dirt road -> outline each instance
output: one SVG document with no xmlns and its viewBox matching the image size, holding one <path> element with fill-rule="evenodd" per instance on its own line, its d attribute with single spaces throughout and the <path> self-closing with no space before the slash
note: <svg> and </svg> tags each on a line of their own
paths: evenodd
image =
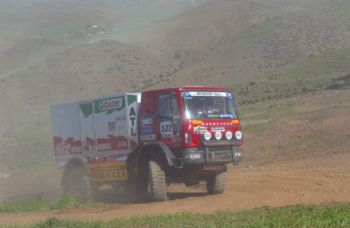
<svg viewBox="0 0 350 228">
<path fill-rule="evenodd" d="M 0 214 L 0 224 L 28 224 L 44 220 L 50 217 L 55 217 L 64 219 L 95 220 L 103 220 L 138 215 L 150 215 L 167 214 L 183 212 L 202 213 L 210 213 L 219 210 L 225 210 L 230 209 L 241 210 L 265 206 L 270 206 L 275 207 L 294 204 L 319 204 L 333 202 L 350 202 L 350 154 L 340 154 L 340 155 L 293 161 L 289 161 L 276 164 L 272 164 L 256 167 L 241 166 L 232 169 L 230 176 L 227 190 L 224 194 L 212 196 L 204 193 L 203 186 L 198 186 L 195 188 L 185 188 L 181 186 L 172 186 L 170 190 L 170 200 L 166 202 L 152 203 L 143 203 L 117 202 L 105 207 L 97 209 L 91 208 L 57 210 L 48 212 L 44 212 L 9 214 Z"/>
</svg>

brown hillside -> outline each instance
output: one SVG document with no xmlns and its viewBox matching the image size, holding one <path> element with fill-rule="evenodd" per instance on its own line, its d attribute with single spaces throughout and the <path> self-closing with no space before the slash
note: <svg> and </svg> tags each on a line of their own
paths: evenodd
<svg viewBox="0 0 350 228">
<path fill-rule="evenodd" d="M 25 70 L 28 66 L 36 64 L 44 60 L 49 56 L 65 48 L 65 45 L 59 42 L 52 41 L 43 39 L 27 39 L 18 42 L 10 48 L 7 48 L 0 52 L 0 79 L 11 75 L 17 71 L 21 71 Z"/>
<path fill-rule="evenodd" d="M 180 62 L 172 59 L 164 54 L 137 47 L 126 45 L 116 41 L 100 41 L 100 42 L 79 46 L 56 53 L 38 64 L 30 66 L 23 70 L 0 80 L 0 105 L 7 108 L 0 110 L 0 121 L 3 126 L 0 131 L 2 140 L 7 141 L 5 150 L 18 153 L 23 153 L 23 146 L 29 150 L 41 151 L 49 157 L 47 153 L 50 141 L 49 108 L 51 104 L 73 101 L 79 99 L 86 99 L 90 97 L 102 96 L 125 91 L 137 91 L 161 80 L 168 81 L 170 73 L 179 69 Z M 30 158 L 26 161 L 30 164 Z"/>
<path fill-rule="evenodd" d="M 177 74 L 175 84 L 210 84 L 214 82 L 225 86 L 228 82 L 245 80 L 257 77 L 268 70 L 280 68 L 291 64 L 300 63 L 311 56 L 320 54 L 330 49 L 342 49 L 350 46 L 350 31 L 348 27 L 350 21 L 349 17 L 341 13 L 341 9 L 348 7 L 348 3 L 338 0 L 331 4 L 324 0 L 312 1 L 277 1 L 269 0 L 264 2 L 251 0 L 245 1 L 235 1 L 220 0 L 209 2 L 186 12 L 179 16 L 146 30 L 146 40 L 142 39 L 138 43 L 157 48 L 165 49 L 174 52 L 177 57 L 183 61 L 186 68 Z"/>
</svg>

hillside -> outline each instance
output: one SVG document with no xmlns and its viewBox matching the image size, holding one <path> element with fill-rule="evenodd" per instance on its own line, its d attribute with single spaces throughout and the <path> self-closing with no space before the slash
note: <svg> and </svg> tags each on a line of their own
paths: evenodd
<svg viewBox="0 0 350 228">
<path fill-rule="evenodd" d="M 44 60 L 49 56 L 55 53 L 60 51 L 66 47 L 63 43 L 49 40 L 41 39 L 36 39 L 28 39 L 22 40 L 18 42 L 12 46 L 7 48 L 0 52 L 0 79 L 2 79 L 12 75 L 16 72 L 25 70 L 25 69 L 38 63 Z"/>
<path fill-rule="evenodd" d="M 8 1 L 0 0 L 0 65 L 0 107 L 0 145 L 0 173 L 19 173 L 29 169 L 35 169 L 38 163 L 43 169 L 52 167 L 49 110 L 52 104 L 128 91 L 138 91 L 149 88 L 183 85 L 205 85 L 230 87 L 234 90 L 241 105 L 240 109 L 245 131 L 247 156 L 244 164 L 262 165 L 277 157 L 282 160 L 310 157 L 322 153 L 326 156 L 348 152 L 349 125 L 350 47 L 350 2 L 345 0 L 265 0 L 165 1 L 161 0 L 119 1 L 105 0 L 97 4 L 93 1 L 66 1 L 22 0 Z"/>
<path fill-rule="evenodd" d="M 163 53 L 154 52 L 146 49 L 123 44 L 117 41 L 108 40 L 95 43 L 76 46 L 51 55 L 41 62 L 31 65 L 20 71 L 1 79 L 0 84 L 0 105 L 7 108 L 0 110 L 0 121 L 4 127 L 0 130 L 5 149 L 9 155 L 11 162 L 19 161 L 18 156 L 25 151 L 31 154 L 33 159 L 27 158 L 24 162 L 29 165 L 35 160 L 39 153 L 43 156 L 43 160 L 49 158 L 50 142 L 49 108 L 52 104 L 66 102 L 89 97 L 103 96 L 128 90 L 133 91 L 146 87 L 160 80 L 169 81 L 170 74 L 180 69 L 180 61 L 175 60 Z M 11 48 L 9 52 L 16 50 L 18 48 Z M 17 168 L 21 162 L 16 164 Z"/>
<path fill-rule="evenodd" d="M 175 84 L 192 83 L 210 84 L 214 82 L 221 85 L 227 85 L 227 81 L 234 84 L 263 77 L 272 71 L 287 67 L 292 64 L 298 64 L 311 57 L 320 55 L 331 50 L 339 50 L 350 47 L 349 15 L 343 13 L 350 5 L 345 1 L 337 0 L 330 4 L 326 1 L 257 1 L 252 0 L 246 1 L 232 1 L 221 0 L 209 2 L 186 12 L 179 16 L 166 21 L 162 24 L 153 26 L 146 33 L 146 42 L 143 38 L 138 43 L 174 52 L 177 57 L 182 60 L 187 67 L 182 71 L 176 74 Z"/>
<path fill-rule="evenodd" d="M 47 39 L 77 44 L 78 43 L 114 38 L 126 42 L 133 37 L 133 32 L 178 14 L 207 0 L 170 0 L 166 1 L 162 0 L 132 0 L 128 1 L 122 0 L 103 0 L 98 2 L 89 0 L 66 0 L 62 1 L 44 0 L 11 0 L 13 1 L 0 0 L 0 27 L 1 31 L 0 36 L 0 46 L 7 44 L 14 44 L 20 40 L 36 38 Z"/>
</svg>

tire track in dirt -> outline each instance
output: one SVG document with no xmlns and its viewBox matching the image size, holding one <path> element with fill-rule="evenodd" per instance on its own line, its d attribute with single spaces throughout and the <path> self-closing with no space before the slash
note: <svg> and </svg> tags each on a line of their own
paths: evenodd
<svg viewBox="0 0 350 228">
<path fill-rule="evenodd" d="M 228 188 L 224 194 L 218 195 L 207 195 L 204 191 L 204 184 L 191 188 L 185 188 L 179 185 L 171 186 L 169 192 L 170 200 L 165 202 L 149 203 L 124 203 L 120 201 L 101 208 L 79 208 L 60 210 L 56 210 L 41 213 L 39 212 L 8 214 L 0 214 L 0 224 L 5 225 L 18 225 L 29 224 L 45 220 L 50 217 L 55 217 L 63 219 L 86 220 L 106 220 L 121 217 L 148 215 L 170 214 L 183 212 L 202 213 L 210 213 L 220 210 L 243 210 L 258 207 L 269 206 L 276 207 L 295 204 L 320 204 L 334 202 L 350 202 L 350 154 L 342 154 L 335 157 L 326 156 L 319 158 L 282 162 L 278 164 L 273 164 L 256 167 L 237 167 L 230 169 Z"/>
</svg>

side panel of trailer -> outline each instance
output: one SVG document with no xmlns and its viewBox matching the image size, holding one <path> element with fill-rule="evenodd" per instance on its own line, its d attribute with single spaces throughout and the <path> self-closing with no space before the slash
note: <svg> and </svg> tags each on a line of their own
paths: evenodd
<svg viewBox="0 0 350 228">
<path fill-rule="evenodd" d="M 52 127 L 53 135 L 54 153 L 56 157 L 77 156 L 82 154 L 81 129 L 79 112 L 80 114 L 79 105 L 76 103 L 67 104 L 57 105 L 52 108 Z"/>
<path fill-rule="evenodd" d="M 140 100 L 140 94 L 132 94 L 130 93 L 111 96 L 73 103 L 57 105 L 52 107 L 52 124 L 55 155 L 57 162 L 61 162 L 68 161 L 70 158 L 78 156 L 87 158 L 89 164 L 91 177 L 93 181 L 101 182 L 127 180 L 126 163 L 127 155 L 137 148 L 138 144 L 137 120 L 138 104 Z"/>
<path fill-rule="evenodd" d="M 52 111 L 52 125 L 54 141 L 55 156 L 75 155 L 79 154 L 91 156 L 124 155 L 129 153 L 138 146 L 137 120 L 138 94 L 122 94 L 94 100 L 65 104 L 53 106 Z"/>
</svg>

